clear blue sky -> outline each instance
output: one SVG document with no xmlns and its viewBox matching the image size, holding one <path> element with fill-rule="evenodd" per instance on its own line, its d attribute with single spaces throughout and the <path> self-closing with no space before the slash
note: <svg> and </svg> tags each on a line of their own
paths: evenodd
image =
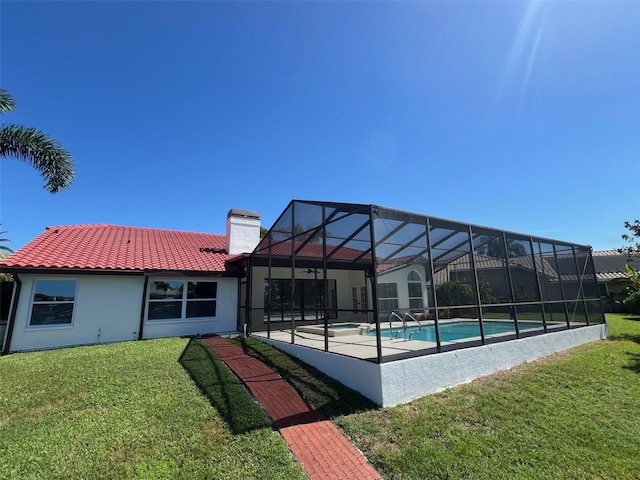
<svg viewBox="0 0 640 480">
<path fill-rule="evenodd" d="M 2 122 L 36 126 L 59 140 L 73 154 L 78 175 L 71 189 L 53 196 L 45 191 L 39 173 L 15 159 L 2 159 L 0 221 L 15 250 L 51 225 L 102 223 L 224 233 L 226 214 L 233 207 L 260 211 L 265 226 L 270 226 L 292 198 L 369 203 L 610 249 L 620 246 L 624 221 L 640 217 L 640 2 L 214 2 L 1 2 L 0 82 L 20 103 L 17 112 L 2 115 Z"/>
</svg>

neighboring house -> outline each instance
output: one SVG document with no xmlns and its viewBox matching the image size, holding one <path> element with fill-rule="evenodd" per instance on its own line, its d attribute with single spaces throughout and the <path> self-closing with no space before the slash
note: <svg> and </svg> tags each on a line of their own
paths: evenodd
<svg viewBox="0 0 640 480">
<path fill-rule="evenodd" d="M 232 209 L 228 214 L 226 235 L 187 232 L 108 225 L 104 224 L 50 227 L 28 244 L 0 263 L 1 271 L 13 274 L 16 281 L 16 289 L 1 353 L 161 337 L 229 332 L 238 330 L 238 290 L 242 271 L 228 262 L 252 251 L 259 241 L 260 221 L 258 213 Z"/>
<path fill-rule="evenodd" d="M 605 311 L 610 312 L 622 311 L 622 305 L 621 303 L 625 296 L 625 289 L 628 283 L 628 276 L 624 266 L 628 264 L 636 269 L 640 268 L 640 255 L 628 256 L 630 255 L 620 253 L 616 250 L 605 250 L 603 251 L 593 251 L 593 257 L 596 270 L 596 274 Z"/>
</svg>

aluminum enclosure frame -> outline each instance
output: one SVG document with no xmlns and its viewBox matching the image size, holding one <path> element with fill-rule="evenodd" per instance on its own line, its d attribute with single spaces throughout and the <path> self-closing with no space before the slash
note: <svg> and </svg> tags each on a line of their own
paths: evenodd
<svg viewBox="0 0 640 480">
<path fill-rule="evenodd" d="M 408 319 L 413 324 L 428 325 L 435 335 L 430 348 L 416 351 L 414 356 L 448 351 L 605 323 L 604 314 L 591 252 L 591 247 L 438 218 L 374 205 L 300 200 L 292 200 L 249 257 L 244 297 L 240 310 L 249 333 L 264 331 L 269 339 L 273 331 L 287 331 L 292 344 L 297 343 L 296 326 L 313 324 L 324 326 L 324 351 L 329 351 L 329 329 L 334 320 L 353 317 L 369 327 L 376 340 L 375 362 L 382 363 L 394 359 L 383 354 L 383 335 L 392 335 L 400 322 L 391 322 L 392 318 Z M 449 323 L 466 322 L 477 332 L 467 339 L 449 339 L 446 333 Z M 508 332 L 496 335 L 485 328 L 496 321 L 506 325 Z M 388 322 L 391 329 L 384 333 Z"/>
</svg>

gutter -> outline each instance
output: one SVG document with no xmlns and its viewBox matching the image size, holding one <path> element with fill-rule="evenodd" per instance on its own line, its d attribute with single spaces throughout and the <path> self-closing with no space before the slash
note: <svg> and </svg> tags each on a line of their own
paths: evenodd
<svg viewBox="0 0 640 480">
<path fill-rule="evenodd" d="M 138 334 L 138 340 L 143 340 L 143 331 L 145 316 L 145 311 L 147 291 L 148 286 L 149 276 L 145 274 L 144 278 L 144 282 L 142 300 L 140 318 Z"/>
<path fill-rule="evenodd" d="M 7 325 L 7 329 L 5 335 L 5 339 L 2 351 L 0 355 L 5 355 L 9 353 L 13 330 L 15 323 L 16 314 L 21 288 L 22 283 L 19 277 L 16 273 L 13 273 L 14 280 L 15 284 L 14 289 L 12 295 L 11 307 Z"/>
</svg>

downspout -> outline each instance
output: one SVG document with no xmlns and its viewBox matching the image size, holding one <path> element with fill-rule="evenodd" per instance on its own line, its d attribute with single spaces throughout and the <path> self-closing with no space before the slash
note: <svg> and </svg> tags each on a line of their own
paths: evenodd
<svg viewBox="0 0 640 480">
<path fill-rule="evenodd" d="M 148 283 L 149 277 L 145 273 L 144 278 L 144 284 L 143 289 L 142 302 L 140 320 L 138 334 L 138 340 L 143 340 L 143 331 L 145 316 L 146 299 L 147 295 Z"/>
<path fill-rule="evenodd" d="M 10 350 L 10 344 L 11 342 L 13 329 L 15 324 L 15 320 L 21 288 L 22 283 L 18 275 L 19 274 L 13 274 L 15 284 L 12 295 L 11 306 L 10 314 L 8 319 L 7 328 L 5 335 L 5 340 L 1 354 L 4 355 L 8 354 Z"/>
</svg>

